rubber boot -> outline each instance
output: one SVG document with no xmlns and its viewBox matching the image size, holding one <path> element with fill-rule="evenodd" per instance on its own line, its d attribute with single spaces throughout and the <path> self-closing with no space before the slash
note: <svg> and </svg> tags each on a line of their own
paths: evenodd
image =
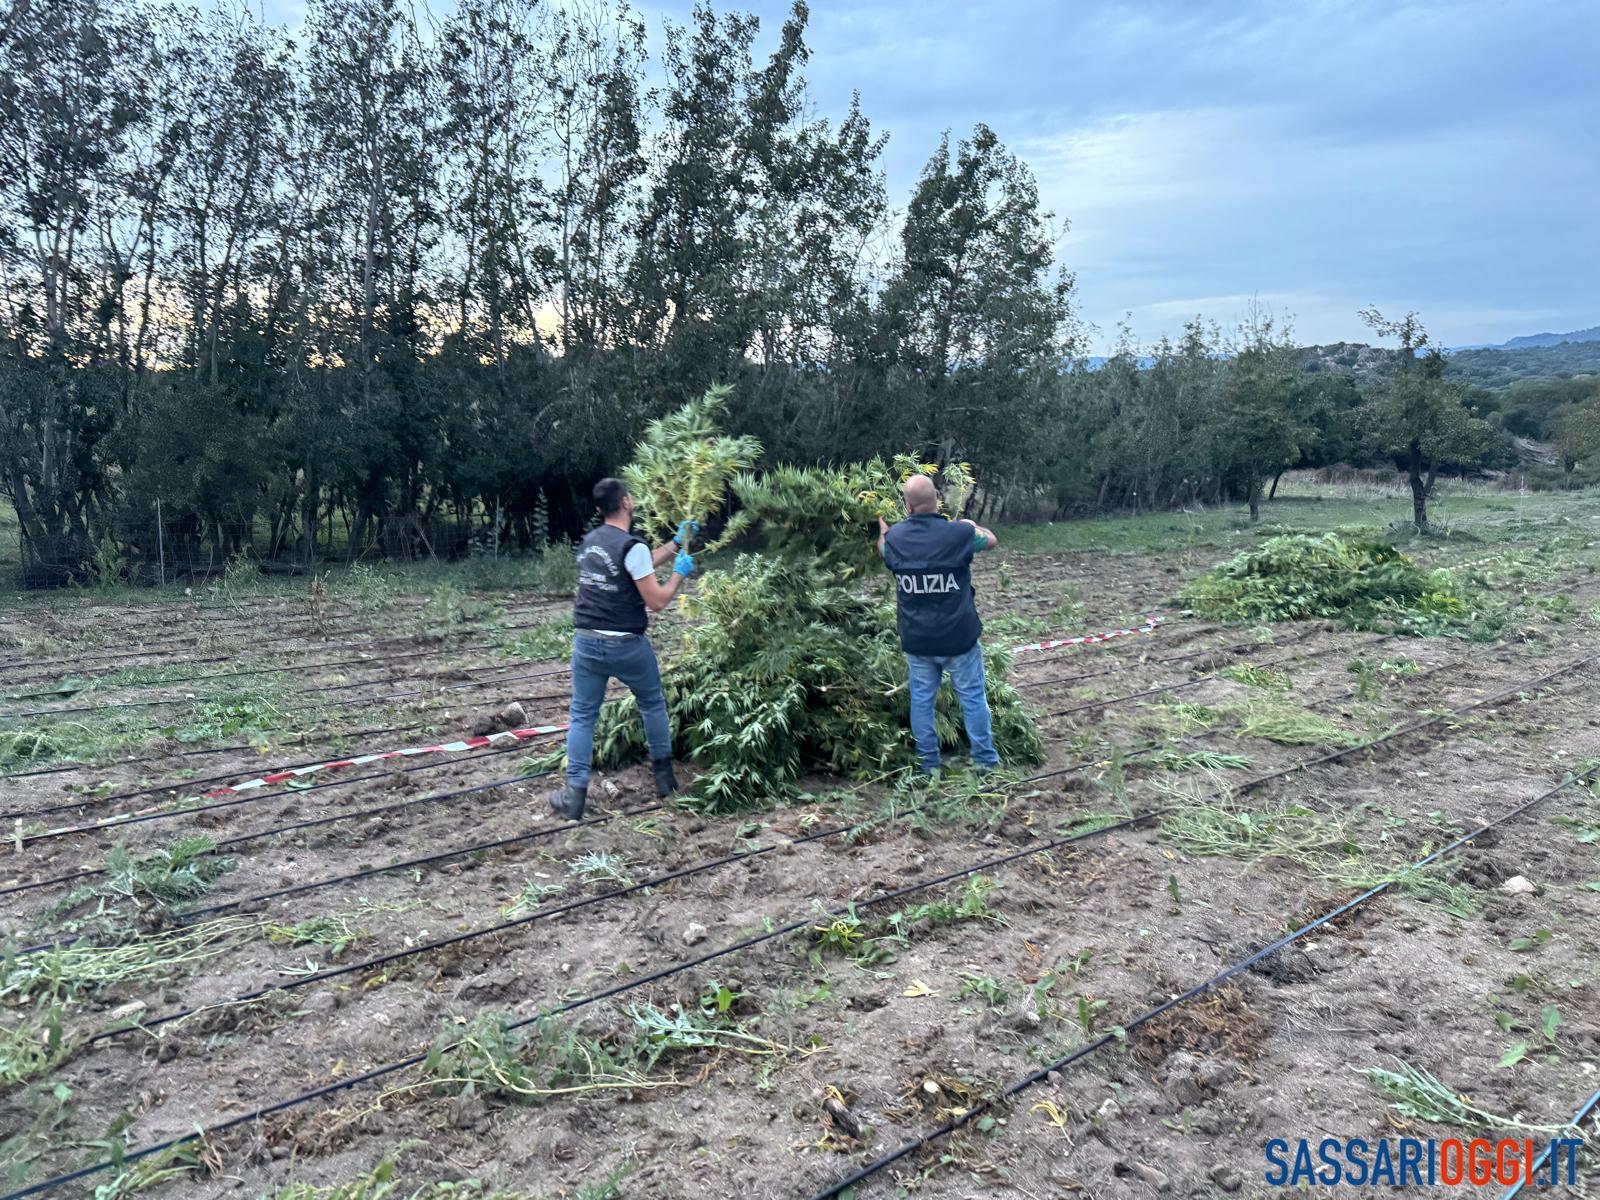
<svg viewBox="0 0 1600 1200">
<path fill-rule="evenodd" d="M 555 815 L 571 820 L 580 820 L 585 810 L 587 787 L 575 787 L 569 783 L 564 785 L 550 796 L 550 805 Z"/>
<path fill-rule="evenodd" d="M 679 786 L 673 771 L 673 762 L 671 758 L 652 759 L 651 764 L 658 798 L 665 799 L 678 791 Z"/>
</svg>

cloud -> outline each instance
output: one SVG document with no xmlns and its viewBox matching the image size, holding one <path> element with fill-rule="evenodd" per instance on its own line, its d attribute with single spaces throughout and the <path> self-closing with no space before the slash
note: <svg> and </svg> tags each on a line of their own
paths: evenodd
<svg viewBox="0 0 1600 1200">
<path fill-rule="evenodd" d="M 891 136 L 886 161 L 892 199 L 903 205 L 943 130 L 962 136 L 981 120 L 1034 166 L 1046 204 L 1072 223 L 1061 254 L 1078 276 L 1082 311 L 1105 331 L 1130 309 L 1142 338 L 1176 331 L 1192 302 L 1256 296 L 1295 312 L 1300 336 L 1323 341 L 1367 336 L 1355 313 L 1367 303 L 1419 310 L 1446 343 L 1502 340 L 1535 325 L 1577 328 L 1600 321 L 1593 281 L 1600 263 L 1600 226 L 1591 215 L 1600 180 L 1600 77 L 1591 60 L 1600 38 L 1600 5 L 1586 0 L 1296 0 L 1075 0 L 1017 0 L 996 4 L 943 0 L 811 0 L 807 75 L 818 112 L 837 117 L 859 89 L 866 114 Z M 765 47 L 774 44 L 788 0 L 716 0 L 760 14 Z M 689 18 L 693 0 L 638 0 L 650 24 Z M 303 0 L 265 0 L 286 15 Z"/>
</svg>

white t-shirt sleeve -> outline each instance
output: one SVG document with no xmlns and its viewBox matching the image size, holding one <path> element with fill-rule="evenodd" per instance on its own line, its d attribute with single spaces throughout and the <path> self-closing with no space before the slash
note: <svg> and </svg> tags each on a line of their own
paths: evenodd
<svg viewBox="0 0 1600 1200">
<path fill-rule="evenodd" d="M 654 567 L 650 550 L 642 543 L 636 543 L 627 553 L 624 560 L 624 566 L 632 579 L 637 580 L 654 574 Z"/>
</svg>

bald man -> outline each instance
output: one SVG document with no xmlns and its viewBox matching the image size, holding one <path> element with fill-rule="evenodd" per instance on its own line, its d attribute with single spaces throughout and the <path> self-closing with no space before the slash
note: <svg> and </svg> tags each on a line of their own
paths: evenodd
<svg viewBox="0 0 1600 1200">
<path fill-rule="evenodd" d="M 979 617 L 969 574 L 974 555 L 997 545 L 995 534 L 969 520 L 951 521 L 940 514 L 937 492 L 930 477 L 916 474 L 902 488 L 908 516 L 891 527 L 880 520 L 879 550 L 896 580 L 899 633 L 909 672 L 910 720 L 922 773 L 931 775 L 941 766 L 941 751 L 935 724 L 935 700 L 946 673 L 961 704 L 973 764 L 984 774 L 998 765 L 987 698 Z"/>
</svg>

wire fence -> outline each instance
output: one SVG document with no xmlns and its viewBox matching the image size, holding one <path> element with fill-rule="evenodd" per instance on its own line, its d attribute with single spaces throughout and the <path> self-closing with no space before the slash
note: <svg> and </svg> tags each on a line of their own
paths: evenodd
<svg viewBox="0 0 1600 1200">
<path fill-rule="evenodd" d="M 548 522 L 542 508 L 526 515 L 482 507 L 444 505 L 429 513 L 410 511 L 360 519 L 330 507 L 308 521 L 301 513 L 247 515 L 235 520 L 217 520 L 173 511 L 158 499 L 144 512 L 123 513 L 102 524 L 102 531 L 28 532 L 8 505 L 0 506 L 0 584 L 7 580 L 24 589 L 118 582 L 139 586 L 204 581 L 224 574 L 235 562 L 269 574 L 301 574 L 332 565 L 385 560 L 418 561 L 541 554 L 549 544 Z"/>
</svg>

